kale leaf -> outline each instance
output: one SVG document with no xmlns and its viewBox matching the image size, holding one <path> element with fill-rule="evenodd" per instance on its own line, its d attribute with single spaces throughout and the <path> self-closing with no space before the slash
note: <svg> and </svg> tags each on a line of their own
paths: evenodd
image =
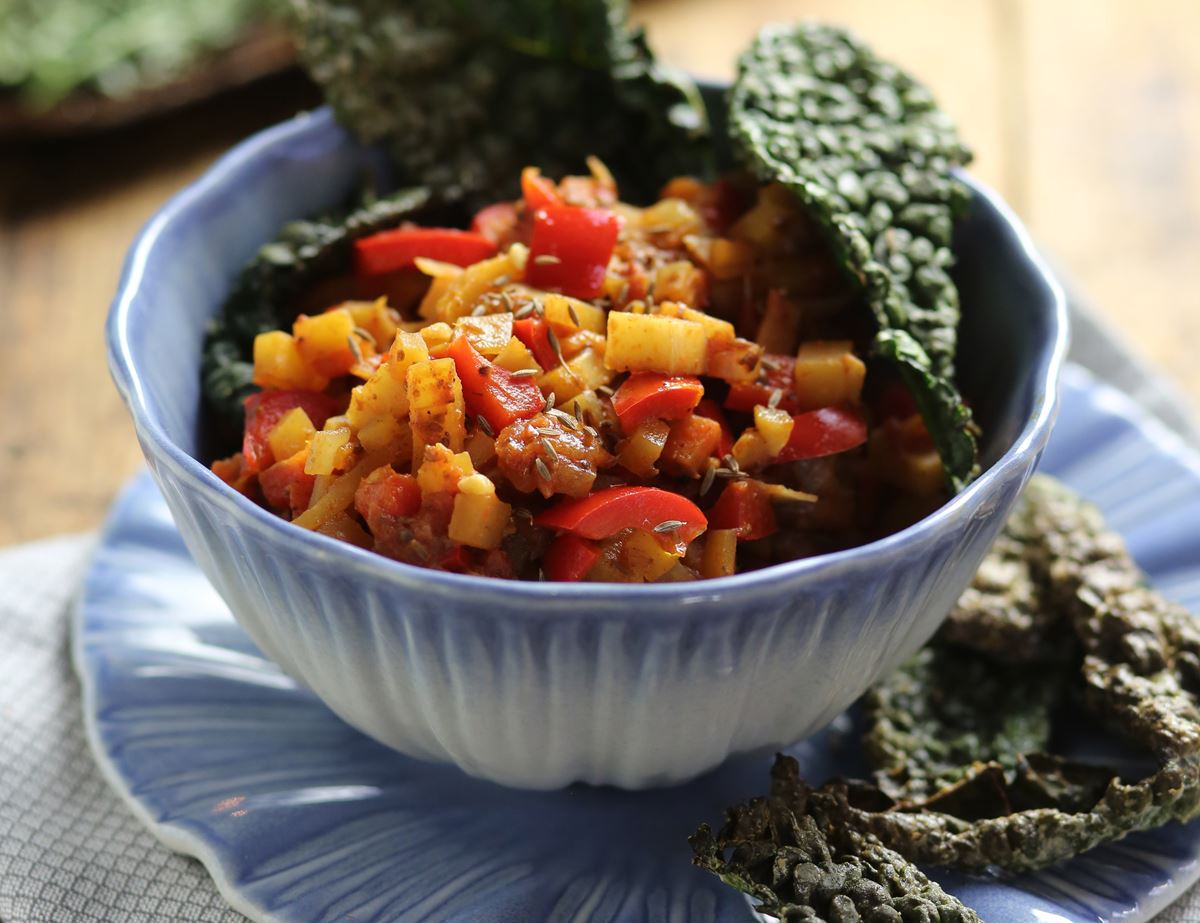
<svg viewBox="0 0 1200 923">
<path fill-rule="evenodd" d="M 968 189 L 951 171 L 971 158 L 951 124 L 924 87 L 841 30 L 819 24 L 766 27 L 739 61 L 738 76 L 729 93 L 729 125 L 736 152 L 759 180 L 789 186 L 826 233 L 843 268 L 863 290 L 878 326 L 874 352 L 894 364 L 914 397 L 940 453 L 951 485 L 959 490 L 977 471 L 977 450 L 971 416 L 953 382 L 959 308 L 958 293 L 949 275 L 954 218 L 969 202 Z"/>
<path fill-rule="evenodd" d="M 587 153 L 600 156 L 634 196 L 651 196 L 665 176 L 704 169 L 706 117 L 698 91 L 688 80 L 669 75 L 653 58 L 641 33 L 626 26 L 627 3 L 610 0 L 570 0 L 555 4 L 500 0 L 485 4 L 458 0 L 291 0 L 297 16 L 302 58 L 341 120 L 364 142 L 384 144 L 405 181 L 426 185 L 445 198 L 476 206 L 512 195 L 519 170 L 530 162 L 555 175 L 580 170 Z"/>
<path fill-rule="evenodd" d="M 241 273 L 231 293 L 208 330 L 202 356 L 201 374 L 204 396 L 219 428 L 227 432 L 240 432 L 243 399 L 256 389 L 252 383 L 252 343 L 258 334 L 292 324 L 295 300 L 319 277 L 349 271 L 354 240 L 419 217 L 433 206 L 433 198 L 427 189 L 407 188 L 359 207 L 343 217 L 293 221 L 284 227 L 276 239 L 262 246 Z"/>
</svg>

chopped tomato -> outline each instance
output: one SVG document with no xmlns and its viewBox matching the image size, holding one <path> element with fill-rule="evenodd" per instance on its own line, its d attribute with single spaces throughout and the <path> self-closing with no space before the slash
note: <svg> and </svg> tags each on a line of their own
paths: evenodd
<svg viewBox="0 0 1200 923">
<path fill-rule="evenodd" d="M 417 514 L 422 504 L 422 494 L 416 478 L 411 475 L 398 473 L 389 467 L 382 467 L 373 472 L 359 484 L 354 497 L 354 507 L 369 524 L 374 521 L 382 514 L 398 518 L 410 517 Z"/>
<path fill-rule="evenodd" d="M 586 299 L 597 297 L 602 291 L 607 268 L 619 231 L 620 223 L 616 213 L 606 209 L 593 209 L 561 205 L 545 207 L 536 211 L 525 280 L 535 287 L 556 290 L 571 296 Z"/>
<path fill-rule="evenodd" d="M 513 333 L 530 351 L 540 366 L 545 370 L 549 371 L 555 369 L 559 364 L 558 354 L 551 345 L 549 337 L 549 327 L 547 321 L 543 318 L 524 318 L 513 322 Z"/>
<path fill-rule="evenodd" d="M 696 477 L 721 444 L 722 435 L 720 422 L 697 413 L 691 413 L 671 424 L 669 434 L 659 459 L 659 466 L 667 473 L 682 477 Z"/>
<path fill-rule="evenodd" d="M 495 203 L 485 207 L 476 213 L 471 222 L 471 231 L 481 235 L 485 238 L 498 246 L 503 241 L 508 239 L 517 224 L 518 220 L 516 205 L 512 202 L 504 201 Z"/>
<path fill-rule="evenodd" d="M 369 276 L 388 273 L 413 265 L 416 258 L 423 257 L 463 266 L 467 266 L 494 255 L 497 251 L 496 243 L 477 232 L 440 228 L 397 228 L 366 237 L 355 242 L 355 266 L 357 274 Z"/>
<path fill-rule="evenodd" d="M 717 457 L 723 458 L 732 452 L 734 439 L 726 418 L 719 404 L 711 398 L 705 398 L 698 403 L 695 410 L 695 415 L 716 421 L 720 427 L 720 436 L 717 449 Z"/>
<path fill-rule="evenodd" d="M 769 496 L 758 482 L 748 479 L 730 481 L 710 512 L 710 525 L 717 530 L 726 529 L 736 531 L 739 540 L 757 540 L 778 531 L 778 526 Z"/>
<path fill-rule="evenodd" d="M 779 391 L 781 396 L 777 406 L 790 413 L 798 413 L 803 409 L 794 393 L 794 357 L 768 353 L 762 359 L 762 372 L 755 382 L 733 382 L 725 401 L 725 407 L 732 410 L 751 412 L 755 405 L 769 405 L 775 391 Z"/>
<path fill-rule="evenodd" d="M 533 212 L 549 207 L 563 205 L 562 200 L 553 181 L 543 176 L 538 168 L 532 166 L 528 166 L 523 169 L 521 176 L 522 195 L 527 209 Z"/>
<path fill-rule="evenodd" d="M 488 360 L 474 348 L 465 336 L 460 336 L 450 344 L 448 355 L 454 360 L 457 373 L 462 383 L 464 398 L 471 416 L 482 416 L 492 428 L 493 433 L 497 433 L 514 421 L 534 416 L 542 410 L 546 402 L 536 381 L 530 377 L 516 377 L 510 372 Z"/>
<path fill-rule="evenodd" d="M 268 436 L 277 423 L 293 408 L 299 407 L 303 409 L 315 427 L 320 428 L 328 417 L 337 413 L 340 408 L 338 401 L 322 392 L 294 390 L 270 390 L 250 395 L 244 400 L 245 425 L 242 451 L 246 465 L 246 473 L 258 473 L 275 461 L 268 440 Z"/>
<path fill-rule="evenodd" d="M 543 572 L 547 580 L 561 582 L 576 582 L 584 579 L 601 554 L 600 548 L 592 543 L 571 533 L 566 533 L 557 537 L 549 546 L 543 560 Z"/>
<path fill-rule="evenodd" d="M 308 508 L 316 479 L 314 475 L 305 474 L 304 468 L 307 452 L 302 450 L 289 458 L 279 461 L 262 471 L 258 477 L 260 487 L 268 504 L 275 510 L 288 513 L 294 517 Z"/>
<path fill-rule="evenodd" d="M 794 425 L 789 440 L 776 458 L 777 463 L 821 457 L 840 453 L 858 447 L 867 441 L 867 427 L 866 420 L 859 411 L 851 408 L 833 406 L 793 416 Z"/>
<path fill-rule="evenodd" d="M 679 523 L 675 528 L 656 533 L 669 542 L 677 538 L 685 542 L 693 540 L 707 528 L 706 516 L 694 503 L 677 493 L 652 487 L 618 486 L 596 491 L 585 497 L 562 502 L 539 515 L 534 521 L 537 525 L 573 533 L 583 538 L 597 540 L 609 537 L 630 527 L 651 532 L 665 523 Z"/>
<path fill-rule="evenodd" d="M 689 414 L 703 396 L 705 390 L 699 379 L 693 376 L 669 376 L 654 372 L 635 371 L 622 383 L 613 397 L 612 403 L 624 433 L 630 433 L 643 421 L 649 419 L 677 420 Z"/>
</svg>

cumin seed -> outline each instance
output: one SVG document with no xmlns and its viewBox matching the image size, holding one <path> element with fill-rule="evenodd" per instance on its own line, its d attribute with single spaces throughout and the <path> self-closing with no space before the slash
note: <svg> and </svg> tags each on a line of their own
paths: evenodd
<svg viewBox="0 0 1200 923">
<path fill-rule="evenodd" d="M 583 328 L 574 306 L 568 303 L 568 313 L 572 321 L 577 328 Z"/>
<path fill-rule="evenodd" d="M 534 459 L 534 464 L 538 474 L 544 481 L 550 481 L 552 478 L 551 474 L 547 466 L 540 456 Z"/>
<path fill-rule="evenodd" d="M 768 403 L 768 408 L 774 410 L 779 406 L 783 396 L 781 389 L 775 388 L 771 393 Z"/>
<path fill-rule="evenodd" d="M 534 313 L 534 303 L 530 302 L 521 306 L 520 308 L 513 312 L 515 319 L 521 319 L 529 316 Z"/>
<path fill-rule="evenodd" d="M 356 362 L 360 364 L 364 362 L 364 357 L 360 347 L 357 341 L 353 335 L 347 336 L 347 342 L 350 349 L 355 358 Z"/>
<path fill-rule="evenodd" d="M 481 316 L 486 313 L 487 307 L 485 303 L 480 303 L 472 310 L 471 315 L 473 317 L 477 317 Z"/>
<path fill-rule="evenodd" d="M 674 531 L 686 524 L 682 520 L 666 520 L 653 527 L 654 533 L 665 533 Z"/>
<path fill-rule="evenodd" d="M 542 435 L 540 442 L 543 449 L 553 462 L 557 462 L 559 459 L 557 451 L 549 439 Z"/>
<path fill-rule="evenodd" d="M 538 372 L 534 369 L 520 369 L 510 373 L 513 378 L 529 378 L 537 376 Z"/>
<path fill-rule="evenodd" d="M 709 464 L 707 467 L 699 488 L 699 495 L 704 496 L 711 488 L 715 479 L 717 469 L 715 465 Z"/>
<path fill-rule="evenodd" d="M 534 257 L 534 263 L 540 265 L 549 265 L 561 263 L 561 259 L 558 257 L 551 254 L 542 254 Z"/>
<path fill-rule="evenodd" d="M 495 434 L 493 429 L 490 424 L 484 416 L 478 415 L 476 418 L 476 422 L 478 427 L 486 436 L 494 438 Z"/>
</svg>

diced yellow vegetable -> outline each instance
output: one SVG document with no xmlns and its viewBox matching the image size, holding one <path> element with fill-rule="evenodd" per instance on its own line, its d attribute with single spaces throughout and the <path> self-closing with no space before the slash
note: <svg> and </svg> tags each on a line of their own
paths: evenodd
<svg viewBox="0 0 1200 923">
<path fill-rule="evenodd" d="M 650 419 L 642 422 L 623 440 L 619 443 L 617 455 L 619 463 L 632 473 L 640 477 L 652 477 L 658 473 L 655 465 L 662 453 L 670 432 L 669 426 L 664 420 Z"/>
<path fill-rule="evenodd" d="M 756 429 L 744 431 L 735 442 L 732 451 L 732 455 L 742 470 L 756 470 L 768 464 L 773 456 L 769 450 L 765 441 Z"/>
<path fill-rule="evenodd" d="M 382 464 L 386 464 L 386 456 L 375 453 L 368 453 L 351 469 L 344 474 L 329 482 L 327 487 L 321 484 L 321 493 L 318 499 L 314 488 L 314 500 L 306 511 L 292 521 L 302 527 L 315 530 L 347 509 L 353 501 L 355 492 L 362 479 Z"/>
<path fill-rule="evenodd" d="M 615 375 L 605 366 L 603 357 L 594 348 L 589 347 L 584 349 L 566 363 L 540 377 L 538 382 L 543 391 L 553 391 L 557 403 L 567 402 L 585 390 L 592 390 L 607 384 Z"/>
<path fill-rule="evenodd" d="M 793 417 L 786 411 L 780 408 L 772 408 L 761 405 L 756 405 L 753 412 L 755 427 L 765 444 L 769 453 L 772 457 L 778 455 L 787 443 L 794 427 Z"/>
<path fill-rule="evenodd" d="M 327 520 L 317 527 L 316 531 L 322 534 L 345 541 L 363 548 L 371 548 L 374 540 L 348 512 L 343 512 Z"/>
<path fill-rule="evenodd" d="M 357 433 L 376 421 L 403 419 L 408 413 L 409 407 L 407 383 L 407 369 L 415 363 L 427 361 L 429 355 L 425 340 L 417 333 L 399 331 L 390 347 L 387 358 L 365 383 L 353 388 L 346 416 L 353 430 Z"/>
<path fill-rule="evenodd" d="M 719 530 L 709 530 L 705 535 L 700 571 L 702 577 L 711 578 L 734 575 L 736 570 L 737 530 L 721 529 Z"/>
<path fill-rule="evenodd" d="M 652 206 L 642 209 L 639 222 L 640 227 L 649 234 L 668 233 L 681 237 L 697 233 L 704 228 L 704 221 L 691 204 L 680 198 L 662 198 Z"/>
<path fill-rule="evenodd" d="M 455 264 L 426 257 L 416 257 L 414 261 L 416 268 L 426 275 L 433 279 L 454 279 L 462 275 L 463 268 Z"/>
<path fill-rule="evenodd" d="M 750 272 L 753 267 L 758 254 L 754 245 L 748 242 L 723 238 L 716 238 L 689 236 L 683 241 L 690 256 L 708 270 L 714 280 L 720 282 L 738 278 Z"/>
<path fill-rule="evenodd" d="M 794 374 L 794 393 L 804 411 L 846 402 L 853 403 L 860 400 L 866 369 L 864 363 L 853 353 L 851 341 L 810 341 L 801 345 L 797 355 Z"/>
<path fill-rule="evenodd" d="M 681 374 L 704 374 L 707 363 L 707 337 L 705 329 L 701 324 L 671 317 L 655 315 L 638 315 L 625 312 L 612 312 L 608 315 L 605 365 L 612 370 L 648 370 L 670 375 Z"/>
<path fill-rule="evenodd" d="M 801 315 L 799 306 L 792 301 L 779 289 L 771 289 L 768 293 L 765 312 L 759 326 L 755 339 L 768 353 L 781 354 L 791 354 L 796 348 L 799 337 Z"/>
<path fill-rule="evenodd" d="M 775 184 L 759 189 L 756 204 L 739 218 L 729 230 L 730 236 L 738 241 L 750 243 L 767 250 L 778 248 L 781 228 L 794 223 L 798 212 L 795 196 L 783 185 Z"/>
<path fill-rule="evenodd" d="M 583 329 L 604 334 L 606 327 L 606 311 L 587 302 L 554 293 L 547 293 L 542 300 L 545 319 L 556 326 L 566 329 Z"/>
<path fill-rule="evenodd" d="M 371 452 L 389 450 L 392 459 L 400 460 L 406 463 L 412 457 L 412 431 L 407 421 L 390 418 L 381 418 L 370 423 L 358 431 L 357 438 L 364 449 Z"/>
<path fill-rule="evenodd" d="M 473 465 L 477 470 L 486 466 L 496 457 L 495 440 L 482 431 L 477 429 L 467 441 L 466 450 L 471 459 Z"/>
<path fill-rule="evenodd" d="M 946 479 L 944 465 L 937 451 L 913 452 L 899 450 L 896 457 L 896 480 L 902 487 L 919 496 L 933 496 L 946 488 Z"/>
<path fill-rule="evenodd" d="M 494 359 L 495 364 L 511 372 L 527 369 L 535 370 L 540 374 L 542 370 L 529 350 L 521 340 L 513 337 Z"/>
<path fill-rule="evenodd" d="M 455 498 L 448 533 L 451 540 L 467 546 L 487 550 L 499 547 L 510 521 L 512 507 L 495 496 L 494 487 L 490 492 L 461 490 Z M 482 474 L 472 476 L 488 481 Z"/>
<path fill-rule="evenodd" d="M 729 343 L 736 339 L 736 333 L 733 324 L 681 303 L 670 301 L 664 301 L 657 306 L 656 313 L 661 316 L 677 318 L 697 323 L 704 328 L 711 353 L 715 344 Z"/>
<path fill-rule="evenodd" d="M 474 348 L 484 356 L 490 359 L 496 356 L 505 348 L 512 337 L 513 315 L 507 312 L 480 316 L 468 316 L 460 318 L 454 323 L 454 336 L 465 335 Z"/>
<path fill-rule="evenodd" d="M 426 291 L 418 307 L 417 315 L 427 321 L 431 321 L 437 318 L 437 307 L 442 298 L 446 295 L 453 281 L 453 277 L 447 276 L 439 276 L 431 279 L 429 287 Z"/>
<path fill-rule="evenodd" d="M 305 449 L 316 430 L 306 412 L 300 407 L 295 407 L 284 415 L 269 433 L 267 439 L 273 455 L 277 459 L 286 459 Z"/>
<path fill-rule="evenodd" d="M 452 280 L 436 303 L 436 319 L 446 322 L 452 322 L 458 318 L 470 314 L 481 297 L 494 287 L 501 286 L 510 281 L 517 281 L 522 277 L 527 248 L 520 244 L 514 244 L 509 251 L 468 267 Z"/>
<path fill-rule="evenodd" d="M 310 507 L 316 504 L 336 481 L 339 476 L 335 475 L 317 475 L 314 480 L 313 490 L 310 496 L 309 505 Z"/>
<path fill-rule="evenodd" d="M 638 583 L 656 581 L 678 564 L 678 557 L 667 550 L 655 536 L 643 530 L 634 530 L 610 541 L 588 575 L 588 579 L 593 581 Z"/>
<path fill-rule="evenodd" d="M 373 301 L 359 301 L 347 302 L 342 306 L 349 310 L 356 326 L 371 335 L 376 351 L 381 352 L 391 344 L 399 328 L 400 316 L 398 312 L 387 306 L 387 297 L 381 297 Z"/>
<path fill-rule="evenodd" d="M 443 443 L 456 453 L 462 450 L 466 440 L 465 407 L 461 382 L 457 374 L 453 358 L 443 358 L 415 364 L 409 367 L 407 377 L 410 422 L 412 426 L 414 439 L 414 467 L 424 458 L 425 447 Z"/>
<path fill-rule="evenodd" d="M 470 472 L 465 471 L 457 456 L 443 445 L 435 444 L 425 448 L 420 464 L 414 466 L 419 487 L 423 493 L 457 492 L 460 481 Z"/>
<path fill-rule="evenodd" d="M 707 374 L 731 382 L 753 382 L 758 376 L 764 349 L 758 344 L 741 338 L 737 338 L 731 342 L 716 344 L 716 349 L 709 352 Z"/>
<path fill-rule="evenodd" d="M 661 301 L 676 301 L 693 307 L 704 304 L 707 299 L 707 280 L 705 272 L 687 260 L 680 260 L 661 265 L 656 272 L 653 291 L 655 299 Z"/>
<path fill-rule="evenodd" d="M 304 469 L 306 474 L 315 475 L 326 475 L 340 472 L 349 466 L 353 459 L 355 451 L 355 441 L 349 425 L 345 423 L 335 424 L 327 420 L 325 428 L 315 433 L 310 441 Z"/>
<path fill-rule="evenodd" d="M 420 334 L 431 354 L 438 348 L 446 346 L 454 339 L 454 330 L 448 323 L 438 322 L 427 325 L 420 330 Z"/>
<path fill-rule="evenodd" d="M 596 427 L 605 419 L 604 406 L 598 394 L 594 390 L 588 389 L 583 391 L 566 401 L 559 404 L 562 410 L 573 415 L 581 415 L 584 423 Z M 580 408 L 582 413 L 577 414 L 576 409 L 577 404 Z"/>
<path fill-rule="evenodd" d="M 363 353 L 365 341 L 354 333 L 355 321 L 349 310 L 339 308 L 314 316 L 300 315 L 293 325 L 293 333 L 299 353 L 309 365 L 321 374 L 333 377 L 345 374 Z"/>
<path fill-rule="evenodd" d="M 293 337 L 285 331 L 272 331 L 256 335 L 253 346 L 253 382 L 261 387 L 271 389 L 294 389 L 322 391 L 330 384 L 328 377 L 321 375 L 307 363 L 301 355 Z"/>
<path fill-rule="evenodd" d="M 486 476 L 479 473 L 472 473 L 462 477 L 458 484 L 458 490 L 463 493 L 480 496 L 495 495 L 495 484 Z"/>
</svg>

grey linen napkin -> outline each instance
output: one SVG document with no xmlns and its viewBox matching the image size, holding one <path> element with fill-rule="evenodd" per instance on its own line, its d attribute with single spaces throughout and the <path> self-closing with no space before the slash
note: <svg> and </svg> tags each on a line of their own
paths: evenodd
<svg viewBox="0 0 1200 923">
<path fill-rule="evenodd" d="M 227 907 L 198 861 L 171 852 L 146 831 L 109 787 L 93 761 L 82 727 L 79 685 L 69 659 L 68 608 L 88 562 L 95 538 L 86 535 L 63 537 L 0 551 L 0 922 L 9 923 L 160 923 L 166 921 L 233 923 L 246 919 Z M 1200 447 L 1200 436 L 1186 408 L 1162 381 L 1124 350 L 1090 311 L 1075 309 L 1072 358 L 1140 400 L 1153 413 Z M 1200 886 L 1191 891 L 1159 916 L 1158 923 L 1200 923 Z"/>
</svg>

